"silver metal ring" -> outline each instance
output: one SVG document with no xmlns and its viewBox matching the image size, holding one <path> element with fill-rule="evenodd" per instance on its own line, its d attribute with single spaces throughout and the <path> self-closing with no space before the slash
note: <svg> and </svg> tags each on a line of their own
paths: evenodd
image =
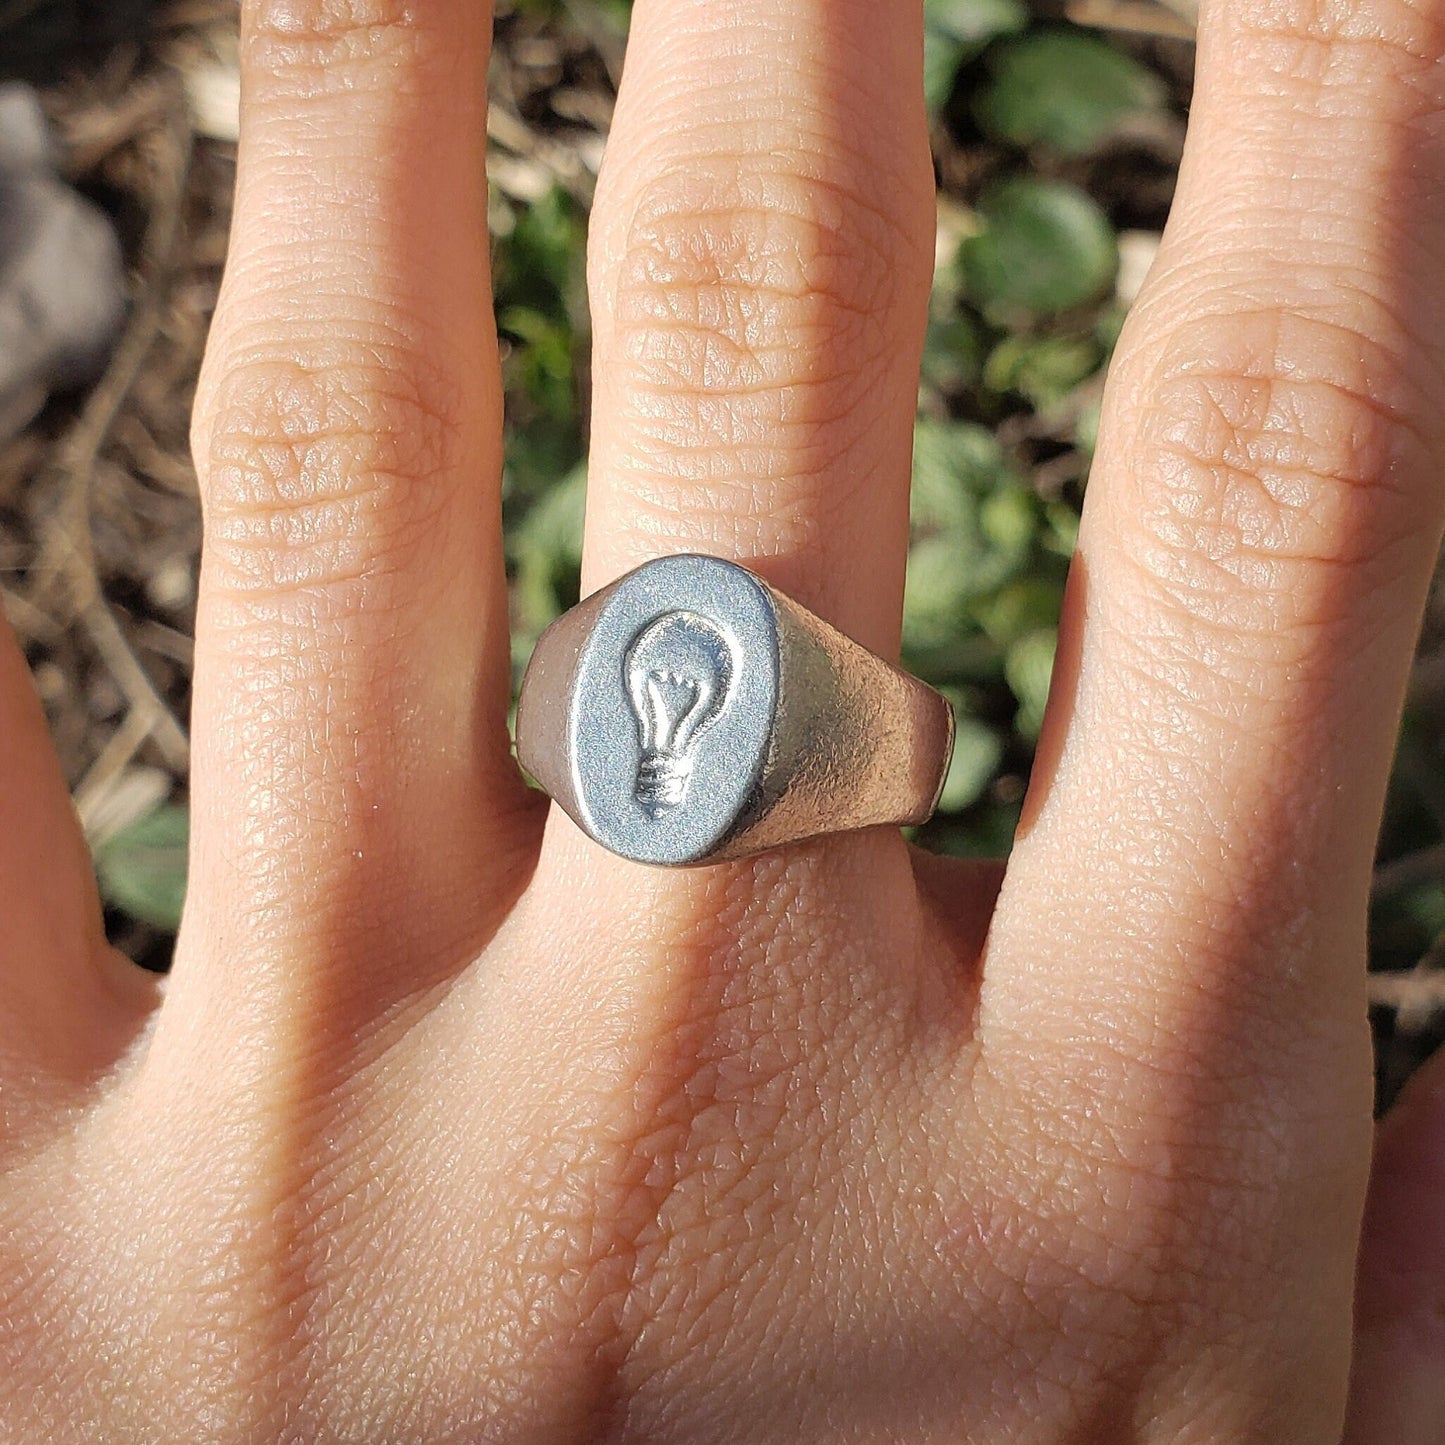
<svg viewBox="0 0 1445 1445">
<path fill-rule="evenodd" d="M 524 677 L 517 712 L 517 752 L 520 763 L 592 839 L 625 858 L 656 865 L 699 865 L 740 857 L 813 836 L 876 825 L 921 823 L 936 806 L 953 746 L 953 715 L 939 693 L 852 641 L 741 565 L 705 555 L 674 555 L 647 563 L 572 608 L 541 635 Z"/>
</svg>

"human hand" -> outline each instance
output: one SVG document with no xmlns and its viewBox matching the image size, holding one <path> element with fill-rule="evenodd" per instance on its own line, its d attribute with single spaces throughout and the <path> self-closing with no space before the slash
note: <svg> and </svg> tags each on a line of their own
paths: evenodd
<svg viewBox="0 0 1445 1445">
<path fill-rule="evenodd" d="M 1412 642 L 1441 527 L 1445 66 L 1432 0 L 1216 0 L 1203 15 L 1197 104 L 1173 224 L 1115 363 L 1038 767 L 1002 892 L 996 870 L 923 858 L 884 828 L 696 871 L 654 872 L 605 855 L 522 785 L 507 746 L 508 623 L 499 516 L 501 401 L 487 277 L 483 7 L 418 0 L 254 0 L 246 7 L 244 128 L 235 239 L 194 428 L 207 528 L 195 670 L 192 893 L 165 999 L 103 943 L 88 862 L 14 644 L 0 652 L 0 1127 L 0 1431 L 9 1441 L 621 1441 L 1316 1442 L 1338 1439 L 1345 1405 L 1354 1263 L 1370 1136 L 1362 960 L 1369 859 Z M 870 648 L 896 653 L 907 524 L 910 443 L 935 229 L 915 2 L 868 0 L 637 0 L 628 69 L 592 227 L 596 390 L 585 569 L 589 589 L 657 553 L 694 549 L 741 558 Z M 1393 1271 L 1383 1231 L 1367 1262 L 1355 1444 L 1438 1440 L 1439 1270 Z M 1445 1113 L 1424 1084 L 1382 1158 L 1374 1215 L 1385 1224 L 1433 1158 L 1441 1250 Z"/>
</svg>

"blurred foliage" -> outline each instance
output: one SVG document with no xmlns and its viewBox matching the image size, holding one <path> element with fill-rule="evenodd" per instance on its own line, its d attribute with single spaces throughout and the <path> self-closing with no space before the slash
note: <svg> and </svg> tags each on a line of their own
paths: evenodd
<svg viewBox="0 0 1445 1445">
<path fill-rule="evenodd" d="M 984 310 L 1005 316 L 1009 307 L 1048 316 L 1096 301 L 1113 281 L 1118 262 L 1115 234 L 1105 213 L 1085 192 L 1065 181 L 1018 175 L 999 180 L 984 192 L 977 206 L 978 231 L 964 240 L 959 257 L 966 291 Z"/>
<path fill-rule="evenodd" d="M 1067 156 L 1089 153 L 1132 116 L 1161 109 L 1166 96 L 1163 81 L 1135 59 L 1096 36 L 1072 29 L 1046 28 L 1032 31 L 1011 42 L 995 47 L 989 57 L 987 82 L 978 90 L 974 108 L 984 131 L 1023 148 L 1039 143 Z"/>
<path fill-rule="evenodd" d="M 187 878 L 188 812 L 182 807 L 165 804 L 126 827 L 95 848 L 95 863 L 101 894 L 106 903 L 147 924 L 166 931 L 174 931 L 179 925 Z"/>
<path fill-rule="evenodd" d="M 36 82 L 56 82 L 82 65 L 93 65 L 118 47 L 132 45 L 148 32 L 155 13 L 161 9 L 162 0 L 0 0 L 0 79 L 20 78 Z"/>
<path fill-rule="evenodd" d="M 996 38 L 1023 30 L 1029 22 L 1029 11 L 1023 0 L 925 0 L 925 38 L 924 71 L 925 98 L 931 110 L 937 113 L 951 97 L 959 71 L 964 62 L 975 56 Z"/>
<path fill-rule="evenodd" d="M 632 5 L 630 0 L 512 0 L 512 9 L 545 19 L 562 26 L 572 25 L 584 31 L 598 18 L 624 30 L 630 17 Z"/>
<path fill-rule="evenodd" d="M 904 663 L 948 694 L 958 713 L 958 740 L 937 818 L 919 834 L 932 847 L 965 854 L 1000 853 L 1009 846 L 1046 699 L 1062 594 L 1097 417 L 1097 386 L 1123 315 L 1112 294 L 1118 249 L 1109 214 L 1077 176 L 1050 171 L 1051 157 L 1079 157 L 1105 144 L 1131 117 L 1163 109 L 1166 84 L 1143 64 L 1088 32 L 1035 21 L 1023 0 L 926 0 L 926 90 L 938 142 L 976 153 L 987 163 L 983 182 L 971 192 L 944 185 L 945 200 L 962 206 L 959 233 L 940 260 L 930 311 L 917 423 L 911 546 L 904 609 Z M 517 677 L 541 628 L 577 599 L 585 486 L 585 392 L 589 333 L 581 272 L 585 215 L 558 189 L 528 207 L 494 195 L 502 217 L 494 259 L 508 417 L 505 511 Z M 568 22 L 568 0 L 522 0 L 525 8 Z M 1047 461 L 1051 483 L 1039 485 L 1039 460 Z"/>
<path fill-rule="evenodd" d="M 584 270 L 585 216 L 567 193 L 556 187 L 535 204 L 502 212 L 511 222 L 494 246 L 494 286 L 507 408 L 507 437 L 503 500 L 508 563 L 513 585 L 513 635 L 517 677 L 541 629 L 577 600 L 585 481 L 582 390 L 590 335 L 587 319 Z"/>
<path fill-rule="evenodd" d="M 1168 205 L 1188 91 L 1188 59 L 1172 70 L 1151 47 L 1035 18 L 1024 0 L 925 0 L 925 82 L 940 181 L 939 255 L 922 364 L 903 631 L 904 663 L 947 694 L 957 710 L 957 743 L 936 818 L 917 833 L 927 846 L 962 855 L 1001 855 L 1011 844 L 1047 696 L 1063 592 L 1098 425 L 1101 381 L 1126 310 L 1115 292 L 1119 226 L 1158 232 Z M 591 335 L 584 286 L 585 186 L 518 194 L 493 187 L 494 279 L 507 414 L 503 505 L 517 678 L 541 629 L 579 597 Z M 1370 935 L 1376 967 L 1409 969 L 1445 930 L 1445 889 L 1438 870 L 1414 866 L 1445 840 L 1445 754 L 1435 711 L 1408 711 L 1386 812 Z M 107 904 L 164 929 L 175 927 L 185 882 L 185 813 L 165 806 L 96 849 Z M 510 0 L 502 8 L 531 39 L 550 32 L 564 56 L 621 43 L 630 9 L 628 0 Z M 549 84 L 575 115 L 577 87 L 611 85 L 595 56 L 589 73 L 558 61 L 555 81 L 532 80 L 518 108 L 525 125 L 565 138 L 568 121 L 546 98 Z M 1445 657 L 1445 604 L 1435 645 Z M 1385 1097 L 1398 1081 L 1381 1073 Z"/>
</svg>

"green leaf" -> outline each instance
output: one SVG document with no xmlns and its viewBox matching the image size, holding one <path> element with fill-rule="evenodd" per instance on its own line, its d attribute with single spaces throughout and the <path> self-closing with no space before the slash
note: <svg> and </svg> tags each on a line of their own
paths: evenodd
<svg viewBox="0 0 1445 1445">
<path fill-rule="evenodd" d="M 519 397 L 560 428 L 574 427 L 578 406 L 576 391 L 576 357 L 585 344 L 587 321 L 583 270 L 584 220 L 574 199 L 556 186 L 532 205 L 520 208 L 510 234 L 498 239 L 494 256 L 494 292 L 498 326 L 504 342 L 503 373 L 512 419 Z"/>
<path fill-rule="evenodd" d="M 980 426 L 920 419 L 916 425 L 911 523 L 914 540 L 909 554 L 904 603 L 904 646 L 911 664 L 935 678 L 997 674 L 999 653 L 995 644 L 980 634 L 980 614 L 985 602 L 1028 564 L 1044 522 L 1040 503 L 1007 461 L 995 435 Z"/>
<path fill-rule="evenodd" d="M 924 384 L 944 393 L 957 393 L 972 385 L 980 378 L 985 346 L 979 323 L 969 314 L 959 314 L 951 317 L 930 320 L 926 333 L 922 363 L 922 377 Z"/>
<path fill-rule="evenodd" d="M 1106 356 L 1111 354 L 1118 340 L 1128 313 L 1128 307 L 1115 301 L 1111 301 L 1100 308 L 1094 323 L 1093 332 L 1096 341 Z"/>
<path fill-rule="evenodd" d="M 582 445 L 574 419 L 568 425 L 562 425 L 545 416 L 534 416 L 523 422 L 509 424 L 505 433 L 505 455 L 503 477 L 504 519 L 508 537 L 512 537 L 521 519 L 559 484 L 559 478 L 566 478 L 581 461 Z"/>
<path fill-rule="evenodd" d="M 966 48 L 947 36 L 926 28 L 925 32 L 923 70 L 925 102 L 931 115 L 938 112 L 950 98 L 958 72 L 967 54 Z"/>
<path fill-rule="evenodd" d="M 515 567 L 515 616 L 517 639 L 529 651 L 537 636 L 555 617 L 578 600 L 578 593 L 586 487 L 586 467 L 580 465 L 543 495 L 513 532 L 512 549 Z"/>
<path fill-rule="evenodd" d="M 604 16 L 619 37 L 625 37 L 631 17 L 632 0 L 597 0 L 595 11 Z M 574 12 L 580 9 L 583 11 L 582 20 L 572 19 L 571 24 L 584 35 L 588 34 L 587 26 L 590 18 L 586 13 L 586 8 L 578 5 L 576 0 L 567 0 L 567 10 Z"/>
<path fill-rule="evenodd" d="M 970 806 L 981 797 L 996 773 L 1003 755 L 1003 743 L 996 732 L 978 719 L 960 713 L 956 718 L 954 749 L 938 805 L 944 812 L 958 812 Z"/>
<path fill-rule="evenodd" d="M 1097 446 L 1099 428 L 1101 416 L 1101 401 L 1097 397 L 1081 408 L 1074 429 L 1074 446 L 1085 458 L 1092 458 Z"/>
<path fill-rule="evenodd" d="M 1039 535 L 1043 521 L 1041 504 L 1036 495 L 1022 485 L 1011 485 L 997 490 L 983 503 L 979 513 L 980 531 L 989 547 L 1012 557 L 1022 557 Z"/>
<path fill-rule="evenodd" d="M 988 187 L 978 204 L 979 231 L 960 243 L 960 264 L 967 293 L 981 305 L 1022 308 L 1042 315 L 1065 311 L 1095 299 L 1110 287 L 1117 265 L 1117 242 L 1106 215 L 1085 192 L 1066 182 L 1030 176 L 1014 176 Z"/>
<path fill-rule="evenodd" d="M 978 498 L 998 487 L 1019 484 L 1019 479 L 1007 465 L 994 433 L 978 425 L 966 423 L 943 423 L 920 418 L 915 426 L 911 520 L 914 532 L 977 530 Z"/>
<path fill-rule="evenodd" d="M 1073 507 L 1062 501 L 1053 501 L 1046 504 L 1044 511 L 1046 524 L 1039 538 L 1044 551 L 1065 559 L 1071 558 L 1076 547 L 1080 521 L 1079 514 Z"/>
<path fill-rule="evenodd" d="M 108 838 L 95 852 L 95 863 L 101 893 L 107 902 L 143 922 L 174 933 L 179 925 L 186 890 L 188 834 L 188 814 L 185 808 L 166 804 Z"/>
<path fill-rule="evenodd" d="M 977 604 L 975 611 L 980 626 L 1001 646 L 1010 647 L 1029 634 L 1056 628 L 1061 610 L 1064 577 L 1062 567 L 1055 576 L 1047 576 L 1041 562 Z"/>
<path fill-rule="evenodd" d="M 1050 685 L 1057 642 L 1056 629 L 1048 628 L 1028 633 L 1010 647 L 1005 658 L 1005 678 L 1020 703 L 1015 723 L 1018 730 L 1024 737 L 1036 738 L 1041 725 Z"/>
<path fill-rule="evenodd" d="M 949 100 L 959 67 L 996 37 L 1022 30 L 1028 22 L 1028 12 L 1023 0 L 925 0 L 924 75 L 925 97 L 930 111 L 936 112 Z"/>
<path fill-rule="evenodd" d="M 944 533 L 918 541 L 910 550 L 905 585 L 903 629 L 904 643 L 911 656 L 941 659 L 957 652 L 960 639 L 967 633 L 978 631 L 975 604 L 1014 576 L 1028 555 L 988 547 L 977 533 Z"/>
<path fill-rule="evenodd" d="M 1080 384 L 1096 372 L 1102 361 L 1102 353 L 1092 338 L 1084 336 L 1052 336 L 1039 338 L 1015 333 L 1004 337 L 990 354 L 983 368 L 983 380 L 988 388 L 997 393 L 1015 392 L 1025 397 L 1038 409 L 1045 409 L 1063 400 Z"/>
<path fill-rule="evenodd" d="M 988 59 L 991 77 L 978 96 L 975 109 L 984 132 L 1025 147 L 1041 143 L 1066 156 L 1089 153 L 1129 115 L 1159 109 L 1166 98 L 1162 80 L 1137 61 L 1093 35 L 1075 29 L 1040 29 L 996 47 Z"/>
<path fill-rule="evenodd" d="M 929 830 L 928 845 L 935 850 L 951 856 L 997 858 L 1005 856 L 1010 850 L 1022 810 L 1018 803 L 986 803 L 974 808 L 965 820 L 955 821 L 944 819 L 934 824 Z"/>
<path fill-rule="evenodd" d="M 916 543 L 909 551 L 906 576 L 903 613 L 904 647 L 913 653 L 934 651 L 944 646 L 967 625 L 967 604 L 973 594 L 967 552 L 952 535 L 942 534 Z"/>
<path fill-rule="evenodd" d="M 1410 890 L 1406 895 L 1406 912 L 1421 926 L 1423 936 L 1427 938 L 1438 938 L 1445 929 L 1445 887 L 1435 882 L 1430 882 Z"/>
<path fill-rule="evenodd" d="M 497 248 L 494 289 L 499 309 L 514 305 L 527 306 L 559 319 L 582 305 L 582 256 L 586 223 L 576 202 L 558 185 L 546 194 L 520 211 L 511 234 Z"/>
<path fill-rule="evenodd" d="M 573 361 L 574 338 L 569 323 L 557 321 L 530 307 L 513 306 L 498 312 L 497 323 L 499 332 L 511 345 L 506 360 L 506 379 L 509 389 L 521 388 L 539 411 L 556 422 L 565 423 L 574 416 L 576 408 Z"/>
<path fill-rule="evenodd" d="M 944 35 L 962 44 L 981 47 L 994 38 L 1022 30 L 1028 24 L 1029 12 L 1024 0 L 924 0 L 925 25 L 928 30 Z"/>
</svg>

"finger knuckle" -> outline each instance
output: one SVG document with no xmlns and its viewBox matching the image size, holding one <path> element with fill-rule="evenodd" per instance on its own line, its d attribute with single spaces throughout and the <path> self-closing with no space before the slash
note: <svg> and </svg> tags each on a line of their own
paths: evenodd
<svg viewBox="0 0 1445 1445">
<path fill-rule="evenodd" d="M 345 117 L 352 128 L 375 123 L 377 101 L 391 109 L 400 104 L 417 103 L 462 83 L 470 86 L 469 59 L 475 52 L 468 32 L 480 22 L 481 10 L 470 6 L 417 5 L 413 0 L 261 0 L 245 27 L 242 54 L 249 114 L 271 118 L 294 129 L 298 108 L 304 111 L 314 103 Z"/>
<path fill-rule="evenodd" d="M 1438 23 L 1430 0 L 1285 0 L 1281 3 L 1247 5 L 1241 12 L 1240 25 L 1245 35 L 1274 48 L 1280 69 L 1299 79 L 1315 74 L 1343 81 L 1348 73 L 1359 79 L 1380 80 L 1382 57 L 1412 69 L 1420 62 L 1433 64 L 1439 49 Z"/>
<path fill-rule="evenodd" d="M 234 366 L 219 382 L 198 419 L 194 441 L 206 518 L 207 564 L 230 592 L 261 595 L 366 582 L 396 565 L 433 530 L 464 446 L 463 405 L 437 378 L 422 384 L 406 365 L 387 366 L 380 360 L 326 365 L 266 357 Z"/>
<path fill-rule="evenodd" d="M 1166 352 L 1134 397 L 1136 449 L 1129 520 L 1120 535 L 1124 551 L 1144 578 L 1191 616 L 1237 635 L 1314 630 L 1354 603 L 1373 577 L 1394 570 L 1416 531 L 1409 479 L 1419 477 L 1428 449 L 1412 419 L 1418 412 L 1405 390 L 1407 369 L 1396 351 L 1352 326 L 1298 312 L 1264 308 L 1211 314 L 1175 328 Z"/>
<path fill-rule="evenodd" d="M 416 5 L 409 0 L 265 0 L 253 9 L 245 32 L 249 56 L 260 70 L 278 71 L 299 68 L 320 72 L 345 66 L 348 61 L 375 56 L 399 46 L 413 48 L 420 34 Z"/>
<path fill-rule="evenodd" d="M 847 414 L 895 334 L 894 322 L 922 257 L 894 220 L 854 188 L 778 167 L 764 169 L 716 160 L 706 167 L 661 174 L 612 207 L 599 232 L 618 238 L 616 245 L 593 248 L 593 292 L 610 300 L 611 351 L 623 368 L 629 392 L 647 397 L 650 430 L 684 450 L 754 443 L 765 428 L 776 434 Z"/>
</svg>

